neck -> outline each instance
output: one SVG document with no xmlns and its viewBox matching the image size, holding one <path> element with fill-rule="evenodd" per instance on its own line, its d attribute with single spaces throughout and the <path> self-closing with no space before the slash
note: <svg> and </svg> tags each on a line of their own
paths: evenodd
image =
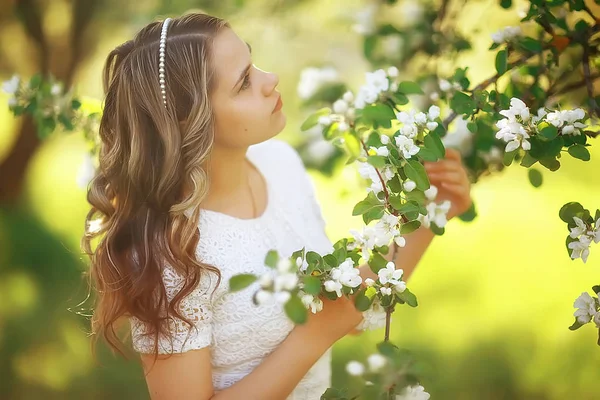
<svg viewBox="0 0 600 400">
<path fill-rule="evenodd" d="M 249 174 L 250 168 L 246 158 L 247 147 L 235 148 L 228 148 L 220 147 L 215 145 L 212 150 L 212 153 L 207 165 L 207 170 L 210 182 L 210 189 L 206 200 L 222 198 L 226 196 L 238 195 L 239 193 L 247 191 Z"/>
</svg>

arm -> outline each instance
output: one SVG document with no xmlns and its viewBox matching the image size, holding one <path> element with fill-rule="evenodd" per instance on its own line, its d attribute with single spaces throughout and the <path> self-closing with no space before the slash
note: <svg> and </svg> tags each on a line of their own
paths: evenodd
<svg viewBox="0 0 600 400">
<path fill-rule="evenodd" d="M 272 399 L 285 399 L 293 390 L 308 371 L 330 346 L 329 342 L 316 335 L 307 340 L 308 330 L 298 325 L 273 353 L 266 358 L 255 370 L 238 382 L 225 390 L 215 393 L 212 383 L 212 373 L 209 347 L 169 356 L 160 356 L 154 365 L 152 355 L 142 354 L 143 369 L 148 372 L 146 379 L 151 399 L 156 400 L 231 400 L 245 399 L 249 400 Z"/>
</svg>

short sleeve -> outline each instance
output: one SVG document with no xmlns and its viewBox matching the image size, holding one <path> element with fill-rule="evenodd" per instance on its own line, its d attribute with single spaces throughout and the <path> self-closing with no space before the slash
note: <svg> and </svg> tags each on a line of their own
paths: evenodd
<svg viewBox="0 0 600 400">
<path fill-rule="evenodd" d="M 207 347 L 212 344 L 212 306 L 211 302 L 212 284 L 212 273 L 204 272 L 197 287 L 187 296 L 181 300 L 179 312 L 192 323 L 192 327 L 184 321 L 173 317 L 168 320 L 166 331 L 169 335 L 160 335 L 158 342 L 158 354 L 184 353 L 188 351 Z M 146 324 L 134 317 L 130 317 L 130 321 L 133 349 L 138 352 L 150 354 L 154 353 L 155 339 L 153 335 L 148 335 Z M 168 300 L 171 301 L 183 286 L 183 278 L 169 266 L 163 269 L 163 279 L 165 286 Z"/>
</svg>

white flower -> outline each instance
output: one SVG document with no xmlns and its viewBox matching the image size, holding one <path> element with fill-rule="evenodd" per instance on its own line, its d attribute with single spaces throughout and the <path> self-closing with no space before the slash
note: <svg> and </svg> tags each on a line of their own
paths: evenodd
<svg viewBox="0 0 600 400">
<path fill-rule="evenodd" d="M 372 147 L 369 148 L 377 155 L 379 156 L 388 157 L 389 155 L 389 151 L 387 147 L 385 146 L 384 146 L 377 148 L 372 146 Z"/>
<path fill-rule="evenodd" d="M 391 295 L 392 293 L 392 289 L 387 287 L 381 287 L 380 290 L 383 295 Z"/>
<path fill-rule="evenodd" d="M 576 227 L 575 228 L 571 228 L 570 233 L 570 237 L 575 239 L 576 238 L 585 233 L 587 229 L 587 225 L 579 218 L 577 217 L 573 217 L 574 222 L 576 223 Z"/>
<path fill-rule="evenodd" d="M 398 67 L 392 66 L 387 69 L 387 75 L 390 77 L 394 78 L 398 77 L 399 73 Z"/>
<path fill-rule="evenodd" d="M 354 376 L 358 376 L 362 375 L 365 371 L 365 368 L 363 364 L 357 361 L 350 361 L 346 366 L 346 370 L 349 374 Z"/>
<path fill-rule="evenodd" d="M 451 206 L 450 200 L 446 200 L 440 204 L 437 204 L 433 202 L 429 203 L 426 207 L 427 215 L 419 215 L 419 219 L 426 228 L 429 228 L 431 223 L 435 223 L 439 228 L 443 228 L 447 223 L 447 214 Z"/>
<path fill-rule="evenodd" d="M 355 99 L 354 104 L 355 108 L 360 109 L 364 108 L 367 104 L 371 104 L 377 101 L 379 94 L 373 86 L 367 85 L 363 85 L 359 90 Z"/>
<path fill-rule="evenodd" d="M 585 324 L 591 321 L 593 316 L 595 316 L 597 312 L 596 308 L 597 304 L 596 299 L 592 297 L 589 293 L 583 292 L 575 301 L 573 305 L 577 309 L 573 314 L 581 324 Z"/>
<path fill-rule="evenodd" d="M 292 264 L 289 258 L 280 258 L 276 266 L 277 270 L 281 273 L 285 273 L 289 272 L 292 266 Z"/>
<path fill-rule="evenodd" d="M 327 116 L 322 116 L 318 118 L 318 124 L 323 126 L 327 126 L 331 125 L 332 121 L 331 117 Z"/>
<path fill-rule="evenodd" d="M 436 129 L 438 125 L 438 123 L 436 122 L 427 122 L 426 127 L 431 131 Z"/>
<path fill-rule="evenodd" d="M 397 34 L 391 34 L 380 37 L 380 45 L 382 52 L 388 59 L 393 60 L 397 60 L 401 59 L 402 54 L 405 43 L 405 41 L 401 35 Z M 397 88 L 392 89 L 394 92 Z"/>
<path fill-rule="evenodd" d="M 427 122 L 427 116 L 426 114 L 422 112 L 419 112 L 415 114 L 414 119 L 417 124 L 422 125 L 426 124 Z"/>
<path fill-rule="evenodd" d="M 385 213 L 381 219 L 377 223 L 374 228 L 378 236 L 384 237 L 388 238 L 387 241 L 388 242 L 394 237 L 400 234 L 398 229 L 399 217 L 388 213 Z"/>
<path fill-rule="evenodd" d="M 406 124 L 401 127 L 400 131 L 401 135 L 408 137 L 410 139 L 412 139 L 417 136 L 418 132 L 418 128 L 416 125 L 412 124 Z"/>
<path fill-rule="evenodd" d="M 11 79 L 4 82 L 3 81 L 2 88 L 3 92 L 7 93 L 8 94 L 13 95 L 18 91 L 20 83 L 20 77 L 17 75 L 13 75 Z"/>
<path fill-rule="evenodd" d="M 396 236 L 394 239 L 394 242 L 400 247 L 405 247 L 406 245 L 406 240 L 404 237 L 400 236 Z"/>
<path fill-rule="evenodd" d="M 256 293 L 256 301 L 260 306 L 269 302 L 273 299 L 273 295 L 269 292 L 264 290 L 261 290 Z"/>
<path fill-rule="evenodd" d="M 389 136 L 381 134 L 383 135 L 380 136 L 380 140 L 383 145 L 386 145 L 390 143 L 390 141 Z"/>
<path fill-rule="evenodd" d="M 285 274 L 277 275 L 274 279 L 274 290 L 277 292 L 284 290 L 290 291 L 294 289 L 298 283 L 298 277 L 296 273 L 283 273 Z"/>
<path fill-rule="evenodd" d="M 259 283 L 262 288 L 266 288 L 271 286 L 273 283 L 273 277 L 271 272 L 264 274 L 259 278 Z"/>
<path fill-rule="evenodd" d="M 297 89 L 298 94 L 300 98 L 306 100 L 313 96 L 319 89 L 323 85 L 327 83 L 338 81 L 338 73 L 334 68 L 330 67 L 321 68 L 309 67 L 301 71 L 301 75 Z"/>
<path fill-rule="evenodd" d="M 595 225 L 595 229 L 587 234 L 591 235 L 595 244 L 596 242 L 596 244 L 600 242 L 600 218 L 596 221 Z"/>
<path fill-rule="evenodd" d="M 415 155 L 419 152 L 420 148 L 416 146 L 413 140 L 402 135 L 400 135 L 395 137 L 396 144 L 404 157 L 404 158 L 409 159 L 414 155 Z"/>
<path fill-rule="evenodd" d="M 317 139 L 312 141 L 311 141 L 307 147 L 306 154 L 307 159 L 311 161 L 320 165 L 326 161 L 335 151 L 335 146 L 331 142 L 321 137 Z"/>
<path fill-rule="evenodd" d="M 379 329 L 384 327 L 386 323 L 386 313 L 384 309 L 379 302 L 374 302 L 371 308 L 364 312 L 363 313 L 363 319 L 357 327 L 358 330 L 372 330 Z"/>
<path fill-rule="evenodd" d="M 353 288 L 359 286 L 362 282 L 359 269 L 354 267 L 354 263 L 351 258 L 347 258 L 346 260 L 337 267 L 333 268 L 330 273 L 332 280 L 336 281 L 340 283 L 345 286 Z"/>
<path fill-rule="evenodd" d="M 571 258 L 574 259 L 581 258 L 584 263 L 586 262 L 590 252 L 589 247 L 591 243 L 592 238 L 586 235 L 581 235 L 578 241 L 575 241 L 568 244 L 568 248 L 572 250 Z"/>
<path fill-rule="evenodd" d="M 18 105 L 18 101 L 16 97 L 12 97 L 8 99 L 8 104 L 9 108 L 10 108 L 14 107 Z"/>
<path fill-rule="evenodd" d="M 503 140 L 508 143 L 505 150 L 507 152 L 513 151 L 521 147 L 525 150 L 530 150 L 531 146 L 528 140 L 529 136 L 524 127 L 518 122 L 510 118 L 506 118 L 497 122 L 496 126 L 501 129 L 496 133 L 496 138 Z M 512 115 L 511 113 L 506 115 Z"/>
<path fill-rule="evenodd" d="M 377 372 L 387 364 L 387 360 L 383 355 L 376 353 L 371 355 L 367 358 L 367 362 L 369 366 L 369 369 L 373 372 Z"/>
<path fill-rule="evenodd" d="M 325 290 L 329 292 L 336 292 L 337 296 L 340 297 L 342 296 L 341 290 L 343 285 L 339 282 L 333 280 L 329 280 L 324 283 Z"/>
<path fill-rule="evenodd" d="M 420 385 L 416 386 L 411 386 L 404 388 L 400 395 L 396 395 L 396 400 L 430 400 L 430 394 L 424 391 L 424 387 Z"/>
<path fill-rule="evenodd" d="M 90 153 L 84 153 L 84 159 L 81 165 L 78 170 L 76 180 L 78 186 L 85 189 L 95 175 L 96 169 L 95 171 L 94 161 Z"/>
<path fill-rule="evenodd" d="M 389 80 L 384 69 L 380 69 L 373 72 L 366 72 L 366 81 L 368 86 L 372 88 L 378 94 L 389 89 Z"/>
<path fill-rule="evenodd" d="M 424 193 L 427 199 L 431 201 L 435 200 L 435 197 L 436 199 L 438 193 L 438 189 L 436 186 L 432 185 L 431 185 L 429 189 L 425 190 Z"/>
<path fill-rule="evenodd" d="M 341 132 L 345 132 L 349 130 L 349 125 L 345 122 L 339 122 L 338 126 L 338 130 Z"/>
<path fill-rule="evenodd" d="M 348 103 L 341 99 L 339 99 L 333 103 L 333 111 L 337 114 L 345 114 L 348 109 Z"/>
<path fill-rule="evenodd" d="M 398 293 L 401 293 L 405 291 L 406 289 L 406 283 L 403 281 L 401 281 L 401 282 L 394 286 L 394 290 Z"/>
<path fill-rule="evenodd" d="M 392 179 L 395 175 L 395 173 L 393 167 L 389 165 L 385 165 L 381 170 L 380 168 L 380 172 L 384 181 L 387 182 Z"/>
<path fill-rule="evenodd" d="M 379 247 L 381 246 L 388 245 L 391 238 L 383 233 L 381 230 L 371 226 L 364 227 L 362 233 L 355 230 L 350 231 L 354 238 L 357 246 L 362 249 L 364 258 L 367 259 L 369 258 L 369 253 L 375 246 Z"/>
<path fill-rule="evenodd" d="M 364 281 L 367 287 L 370 287 L 374 286 L 375 282 L 374 280 L 370 278 L 366 278 L 365 281 Z"/>
<path fill-rule="evenodd" d="M 396 112 L 397 119 L 404 124 L 415 124 L 416 122 L 415 118 L 416 114 L 416 110 L 412 109 L 407 112 L 406 111 Z"/>
<path fill-rule="evenodd" d="M 317 298 L 311 303 L 310 308 L 312 313 L 315 314 L 323 310 L 323 301 L 319 298 Z"/>
<path fill-rule="evenodd" d="M 343 94 L 342 99 L 347 103 L 352 103 L 354 99 L 352 92 L 348 91 Z"/>
<path fill-rule="evenodd" d="M 375 15 L 378 9 L 377 4 L 371 3 L 366 7 L 355 15 L 356 23 L 353 27 L 354 31 L 362 35 L 369 35 L 375 31 Z"/>
<path fill-rule="evenodd" d="M 428 118 L 432 121 L 439 117 L 441 112 L 440 108 L 437 106 L 433 105 L 429 107 L 428 114 Z"/>
<path fill-rule="evenodd" d="M 521 29 L 517 26 L 513 27 L 509 26 L 490 35 L 494 43 L 499 44 L 509 41 L 521 35 Z"/>
<path fill-rule="evenodd" d="M 416 187 L 416 183 L 414 181 L 406 179 L 408 180 L 404 181 L 403 188 L 404 191 L 408 193 L 413 191 Z"/>
<path fill-rule="evenodd" d="M 440 79 L 438 83 L 441 91 L 443 92 L 447 92 L 451 90 L 452 89 L 452 85 L 449 81 L 444 79 Z"/>
<path fill-rule="evenodd" d="M 384 268 L 381 268 L 378 272 L 379 281 L 384 285 L 388 283 L 392 285 L 396 285 L 400 283 L 403 275 L 403 269 L 395 269 L 395 264 L 392 262 L 388 262 Z"/>
<path fill-rule="evenodd" d="M 290 293 L 286 291 L 281 291 L 283 292 L 277 292 L 273 294 L 273 296 L 276 302 L 280 304 L 283 304 L 287 303 L 290 299 L 291 298 L 291 294 Z"/>
<path fill-rule="evenodd" d="M 62 91 L 62 87 L 61 86 L 59 83 L 56 83 L 52 85 L 51 90 L 51 94 L 55 96 L 56 96 L 60 95 Z"/>
</svg>

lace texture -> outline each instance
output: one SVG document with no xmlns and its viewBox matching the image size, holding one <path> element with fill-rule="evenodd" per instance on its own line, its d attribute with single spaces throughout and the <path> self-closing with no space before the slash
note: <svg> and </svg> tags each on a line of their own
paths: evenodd
<svg viewBox="0 0 600 400">
<path fill-rule="evenodd" d="M 254 306 L 252 296 L 259 286 L 256 282 L 247 289 L 234 293 L 228 293 L 228 281 L 234 275 L 241 273 L 263 274 L 269 269 L 264 264 L 265 253 L 274 248 L 284 257 L 304 247 L 322 254 L 332 251 L 332 245 L 325 233 L 325 224 L 314 194 L 314 189 L 300 158 L 293 148 L 281 141 L 272 139 L 249 148 L 247 156 L 265 178 L 268 190 L 268 203 L 263 214 L 255 219 L 241 219 L 213 211 L 203 210 L 199 219 L 200 242 L 197 248 L 197 258 L 220 269 L 222 279 L 213 296 L 209 295 L 216 285 L 216 276 L 205 273 L 197 288 L 180 304 L 183 314 L 195 323 L 192 329 L 182 321 L 171 320 L 168 327 L 171 338 L 159 337 L 159 353 L 178 353 L 210 346 L 213 374 L 213 386 L 217 392 L 236 383 L 258 366 L 286 338 L 293 328 L 281 305 L 273 304 Z M 315 364 L 300 382 L 287 400 L 317 400 L 330 384 L 331 369 L 331 348 Z M 131 317 L 133 346 L 137 352 L 151 352 L 154 344 L 153 339 L 144 337 L 143 323 Z M 170 300 L 178 292 L 183 284 L 181 277 L 168 267 L 162 273 Z"/>
</svg>

